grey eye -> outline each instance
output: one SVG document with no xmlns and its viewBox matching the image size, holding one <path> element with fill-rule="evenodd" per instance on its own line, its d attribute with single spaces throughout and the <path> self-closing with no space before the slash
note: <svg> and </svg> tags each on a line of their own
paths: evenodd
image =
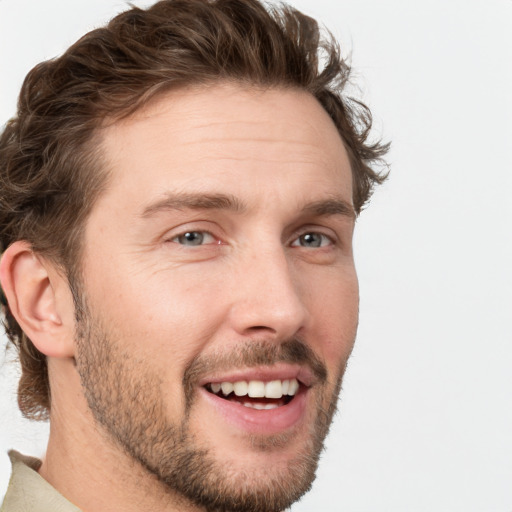
<svg viewBox="0 0 512 512">
<path fill-rule="evenodd" d="M 298 246 L 310 248 L 318 248 L 331 244 L 330 238 L 325 235 L 321 233 L 313 232 L 309 232 L 311 233 L 306 233 L 298 237 L 292 244 L 292 246 Z"/>
<path fill-rule="evenodd" d="M 203 244 L 205 240 L 207 233 L 198 231 L 191 231 L 178 236 L 173 240 L 180 244 L 188 246 L 198 246 Z"/>
</svg>

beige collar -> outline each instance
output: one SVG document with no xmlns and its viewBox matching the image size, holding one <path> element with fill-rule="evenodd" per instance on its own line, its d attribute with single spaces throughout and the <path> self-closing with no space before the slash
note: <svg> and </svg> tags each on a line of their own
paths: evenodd
<svg viewBox="0 0 512 512">
<path fill-rule="evenodd" d="M 40 476 L 37 472 L 41 464 L 41 460 L 31 457 L 25 456 L 15 451 L 10 451 L 9 455 L 12 465 L 12 473 L 6 494 L 0 512 L 80 512 L 80 510 L 66 499 L 44 479 Z"/>
</svg>

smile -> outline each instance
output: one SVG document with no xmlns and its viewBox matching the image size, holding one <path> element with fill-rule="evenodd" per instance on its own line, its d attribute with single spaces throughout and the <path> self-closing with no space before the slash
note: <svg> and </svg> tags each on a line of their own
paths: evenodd
<svg viewBox="0 0 512 512">
<path fill-rule="evenodd" d="M 221 374 L 211 375 L 199 381 L 201 395 L 215 417 L 227 422 L 237 429 L 248 433 L 270 435 L 284 432 L 297 427 L 306 420 L 308 405 L 311 401 L 311 392 L 313 387 L 320 383 L 314 373 L 308 365 L 299 365 L 284 363 L 276 363 L 275 365 L 249 368 L 242 368 L 238 370 L 225 371 Z"/>
<path fill-rule="evenodd" d="M 253 380 L 247 381 L 243 380 L 232 382 L 228 381 L 212 383 L 208 383 L 205 387 L 210 392 L 221 398 L 234 402 L 249 408 L 260 410 L 266 410 L 275 409 L 289 403 L 297 393 L 300 387 L 299 381 L 293 377 L 293 379 L 264 381 L 258 380 Z"/>
</svg>

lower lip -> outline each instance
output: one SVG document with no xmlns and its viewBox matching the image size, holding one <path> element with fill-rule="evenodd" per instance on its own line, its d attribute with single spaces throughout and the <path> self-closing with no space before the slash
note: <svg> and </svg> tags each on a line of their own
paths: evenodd
<svg viewBox="0 0 512 512">
<path fill-rule="evenodd" d="M 201 390 L 202 394 L 205 398 L 224 418 L 228 422 L 240 429 L 250 433 L 269 434 L 281 433 L 292 428 L 301 422 L 305 415 L 306 409 L 306 396 L 309 389 L 301 387 L 296 395 L 288 404 L 269 410 L 259 410 L 243 406 L 237 402 L 233 402 L 219 397 L 203 388 Z"/>
</svg>

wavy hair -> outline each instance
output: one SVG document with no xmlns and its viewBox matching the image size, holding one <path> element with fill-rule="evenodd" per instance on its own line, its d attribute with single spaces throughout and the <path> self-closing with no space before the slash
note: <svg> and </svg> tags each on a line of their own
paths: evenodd
<svg viewBox="0 0 512 512">
<path fill-rule="evenodd" d="M 17 240 L 26 240 L 35 251 L 56 263 L 72 285 L 80 261 L 83 227 L 89 213 L 107 181 L 95 139 L 96 129 L 107 120 L 114 121 L 129 115 L 157 96 L 172 89 L 221 81 L 235 81 L 249 86 L 297 88 L 311 93 L 329 114 L 344 141 L 352 166 L 354 206 L 358 214 L 369 198 L 374 187 L 385 179 L 385 174 L 377 170 L 389 146 L 378 141 L 370 142 L 371 113 L 364 104 L 347 96 L 344 90 L 351 70 L 333 37 L 320 29 L 316 21 L 289 6 L 265 7 L 257 0 L 162 0 L 146 10 L 134 7 L 111 20 L 107 25 L 85 35 L 58 58 L 41 63 L 29 72 L 22 87 L 16 116 L 8 121 L 0 137 L 0 252 Z M 12 315 L 3 296 L 3 308 L 8 339 L 18 348 L 22 371 L 18 389 L 18 403 L 24 415 L 33 419 L 47 419 L 51 403 L 46 357 L 35 348 Z"/>
</svg>

